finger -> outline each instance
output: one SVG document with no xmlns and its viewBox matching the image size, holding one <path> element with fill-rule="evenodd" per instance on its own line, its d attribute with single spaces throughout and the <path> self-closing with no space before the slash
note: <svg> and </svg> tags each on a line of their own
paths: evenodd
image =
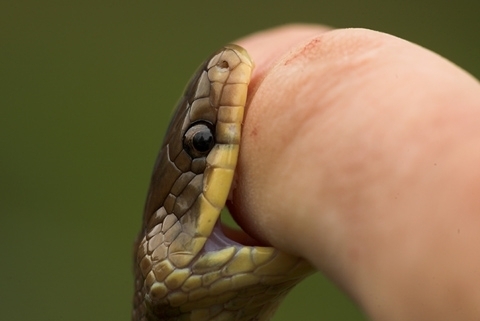
<svg viewBox="0 0 480 321">
<path fill-rule="evenodd" d="M 246 116 L 238 173 L 237 187 L 234 191 L 233 213 L 247 231 L 255 237 L 291 252 L 308 249 L 314 238 L 323 251 L 324 258 L 330 255 L 332 240 L 337 240 L 342 233 L 343 223 L 335 222 L 343 217 L 337 211 L 350 211 L 368 198 L 371 190 L 383 188 L 391 182 L 383 175 L 377 185 L 365 186 L 378 173 L 391 171 L 407 154 L 408 144 L 417 143 L 418 137 L 410 133 L 422 133 L 418 129 L 422 127 L 427 131 L 435 130 L 435 123 L 458 114 L 457 104 L 463 105 L 461 118 L 468 123 L 457 133 L 463 135 L 479 127 L 468 119 L 476 119 L 478 99 L 478 83 L 466 73 L 437 55 L 403 40 L 377 32 L 351 29 L 326 32 L 307 39 L 302 34 L 299 38 L 296 46 L 283 56 L 274 50 L 278 36 L 261 35 L 262 57 L 279 57 L 275 64 L 258 72 L 259 81 Z M 453 128 L 436 133 L 438 141 L 445 140 Z M 422 137 L 424 144 L 430 144 L 426 137 Z M 252 46 L 253 58 L 258 61 Z"/>
<path fill-rule="evenodd" d="M 480 241 L 480 203 L 478 197 L 480 186 L 480 87 L 478 81 L 445 59 L 425 49 L 395 37 L 367 30 L 350 29 L 321 32 L 317 35 L 289 40 L 293 48 L 282 47 L 284 55 L 274 50 L 280 35 L 260 34 L 261 51 L 249 48 L 255 60 L 269 64 L 258 71 L 245 120 L 236 184 L 233 194 L 232 214 L 249 234 L 281 249 L 304 256 L 339 283 L 364 307 L 368 314 L 379 319 L 395 314 L 400 320 L 443 319 L 468 319 L 459 312 L 475 311 L 480 295 L 479 284 L 472 285 L 472 278 L 480 268 L 477 245 Z M 263 57 L 275 57 L 276 61 L 257 59 L 256 55 Z M 380 302 L 372 293 L 383 293 Z M 459 301 L 455 294 L 462 293 L 465 300 Z M 458 303 L 455 309 L 449 309 L 453 301 Z"/>
</svg>

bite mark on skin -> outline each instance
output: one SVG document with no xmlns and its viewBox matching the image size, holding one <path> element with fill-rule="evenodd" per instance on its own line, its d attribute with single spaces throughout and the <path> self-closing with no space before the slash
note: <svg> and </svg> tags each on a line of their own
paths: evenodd
<svg viewBox="0 0 480 321">
<path fill-rule="evenodd" d="M 318 52 L 317 48 L 316 50 L 315 48 L 319 46 L 320 43 L 322 43 L 321 36 L 318 36 L 313 39 L 309 41 L 306 45 L 302 46 L 300 50 L 289 58 L 282 64 L 285 66 L 289 65 L 291 62 L 303 56 L 308 58 L 308 54 L 314 52 Z"/>
</svg>

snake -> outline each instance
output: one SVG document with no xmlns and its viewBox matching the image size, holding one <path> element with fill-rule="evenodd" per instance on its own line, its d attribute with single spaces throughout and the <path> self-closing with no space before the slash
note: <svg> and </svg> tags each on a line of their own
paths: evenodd
<svg viewBox="0 0 480 321">
<path fill-rule="evenodd" d="M 220 219 L 220 214 L 226 203 L 230 193 L 240 150 L 241 132 L 248 90 L 254 64 L 247 51 L 238 45 L 229 44 L 216 51 L 202 63 L 188 84 L 173 114 L 155 163 L 145 205 L 142 225 L 134 246 L 134 291 L 132 321 L 225 321 L 270 320 L 282 300 L 291 289 L 312 272 L 311 265 L 303 259 L 270 246 L 244 244 L 234 237 L 227 237 Z"/>
</svg>

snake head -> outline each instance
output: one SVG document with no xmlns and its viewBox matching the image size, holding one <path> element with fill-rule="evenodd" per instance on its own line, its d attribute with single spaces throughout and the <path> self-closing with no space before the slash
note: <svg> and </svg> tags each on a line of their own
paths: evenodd
<svg viewBox="0 0 480 321">
<path fill-rule="evenodd" d="M 228 45 L 216 52 L 203 63 L 190 81 L 174 113 L 155 164 L 145 207 L 143 222 L 135 247 L 135 289 L 133 320 L 267 320 L 272 314 L 280 300 L 291 288 L 312 271 L 309 265 L 301 259 L 281 252 L 272 247 L 248 246 L 225 236 L 219 218 L 228 196 L 232 184 L 238 157 L 244 111 L 253 63 L 246 50 L 236 45 Z"/>
</svg>

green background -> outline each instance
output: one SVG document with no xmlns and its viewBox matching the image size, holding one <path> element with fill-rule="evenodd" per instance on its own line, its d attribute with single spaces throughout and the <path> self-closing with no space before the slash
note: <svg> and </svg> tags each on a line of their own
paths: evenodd
<svg viewBox="0 0 480 321">
<path fill-rule="evenodd" d="M 170 114 L 186 82 L 199 63 L 214 49 L 241 36 L 269 27 L 290 22 L 315 22 L 340 27 L 365 27 L 390 33 L 417 43 L 445 56 L 476 76 L 480 76 L 479 1 L 263 1 L 136 1 L 128 2 L 106 1 L 19 1 L 1 0 L 0 5 L 0 240 L 0 320 L 129 320 L 132 288 L 131 262 L 132 242 L 138 229 L 150 172 Z M 364 320 L 358 309 L 322 276 L 316 275 L 298 287 L 281 308 L 274 320 Z"/>
</svg>

